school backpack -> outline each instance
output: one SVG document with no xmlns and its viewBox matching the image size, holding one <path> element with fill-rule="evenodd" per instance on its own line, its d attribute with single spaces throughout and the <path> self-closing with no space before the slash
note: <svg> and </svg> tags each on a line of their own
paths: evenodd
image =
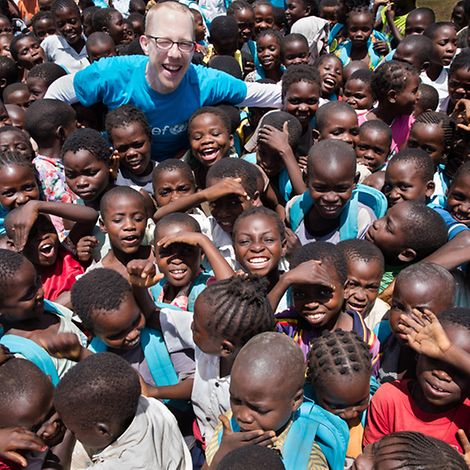
<svg viewBox="0 0 470 470">
<path fill-rule="evenodd" d="M 340 217 L 340 240 L 357 239 L 358 231 L 358 220 L 359 202 L 365 205 L 373 211 L 377 218 L 381 218 L 385 215 L 387 208 L 387 200 L 384 194 L 374 188 L 361 184 L 357 184 L 353 190 L 351 198 L 342 210 Z M 295 197 L 287 211 L 286 217 L 293 231 L 297 229 L 307 213 L 313 207 L 314 202 L 308 190 L 301 195 Z"/>
</svg>

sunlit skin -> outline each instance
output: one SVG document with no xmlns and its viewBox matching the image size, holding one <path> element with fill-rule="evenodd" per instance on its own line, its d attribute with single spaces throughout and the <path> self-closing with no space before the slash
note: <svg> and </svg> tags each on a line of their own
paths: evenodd
<svg viewBox="0 0 470 470">
<path fill-rule="evenodd" d="M 448 190 L 446 208 L 450 213 L 454 219 L 470 227 L 470 173 L 464 173 L 457 176 Z"/>
</svg>

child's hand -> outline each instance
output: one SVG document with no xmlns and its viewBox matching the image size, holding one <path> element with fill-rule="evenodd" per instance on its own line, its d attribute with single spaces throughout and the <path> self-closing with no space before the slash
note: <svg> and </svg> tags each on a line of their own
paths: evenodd
<svg viewBox="0 0 470 470">
<path fill-rule="evenodd" d="M 297 159 L 298 165 L 303 174 L 307 172 L 307 166 L 308 156 L 298 156 Z"/>
<path fill-rule="evenodd" d="M 4 364 L 6 362 L 10 359 L 14 357 L 14 355 L 10 353 L 9 349 L 6 347 L 2 345 L 0 345 L 0 365 Z"/>
<path fill-rule="evenodd" d="M 374 0 L 374 6 L 376 7 L 380 6 L 384 6 L 388 4 L 389 2 L 389 0 Z"/>
<path fill-rule="evenodd" d="M 385 14 L 386 20 L 390 23 L 394 21 L 395 17 L 395 5 L 393 2 L 389 2 L 388 4 L 388 8 L 386 8 Z"/>
<path fill-rule="evenodd" d="M 33 227 L 39 214 L 39 208 L 38 201 L 29 201 L 24 205 L 17 208 L 13 211 L 9 213 L 8 220 L 8 226 L 11 227 L 10 231 L 11 231 L 10 235 L 17 250 L 21 252 L 26 244 L 28 239 L 31 228 Z"/>
<path fill-rule="evenodd" d="M 222 455 L 218 455 L 219 458 L 238 448 L 248 445 L 259 445 L 264 447 L 275 444 L 276 436 L 275 431 L 267 431 L 257 430 L 241 432 L 234 432 L 231 428 L 229 419 L 225 416 L 219 416 L 223 426 L 223 434 L 220 446 L 220 450 Z"/>
<path fill-rule="evenodd" d="M 463 452 L 463 456 L 468 468 L 470 469 L 470 443 L 466 434 L 464 430 L 463 429 L 459 429 L 457 433 L 457 437 L 461 445 Z"/>
<path fill-rule="evenodd" d="M 301 246 L 299 238 L 297 236 L 292 229 L 286 227 L 285 231 L 286 245 L 286 257 L 288 257 L 300 246 Z"/>
<path fill-rule="evenodd" d="M 385 41 L 378 41 L 373 44 L 373 49 L 377 55 L 385 56 L 387 55 L 389 51 L 389 47 L 387 42 Z"/>
<path fill-rule="evenodd" d="M 444 356 L 451 346 L 451 343 L 448 337 L 437 318 L 431 311 L 426 309 L 422 312 L 414 308 L 411 316 L 403 314 L 400 317 L 398 327 L 399 330 L 407 335 L 408 342 L 409 346 L 419 353 L 429 357 L 438 359 Z"/>
<path fill-rule="evenodd" d="M 160 247 L 165 248 L 175 243 L 181 243 L 193 246 L 200 246 L 209 240 L 203 233 L 190 232 L 174 235 L 166 236 L 161 239 L 157 242 L 157 246 Z"/>
<path fill-rule="evenodd" d="M 95 248 L 98 244 L 98 239 L 94 236 L 84 236 L 77 242 L 76 249 L 77 257 L 80 262 L 87 263 L 91 261 L 93 256 L 93 252 Z"/>
<path fill-rule="evenodd" d="M 283 132 L 270 125 L 266 125 L 262 126 L 259 130 L 258 137 L 258 142 L 266 146 L 279 153 L 281 158 L 285 157 L 288 154 L 293 152 L 289 144 L 288 137 L 288 125 L 286 120 L 283 127 Z"/>
<path fill-rule="evenodd" d="M 60 333 L 56 335 L 52 335 L 46 339 L 41 340 L 40 343 L 43 348 L 47 350 L 50 355 L 60 359 L 64 358 L 67 359 L 78 362 L 91 353 L 82 346 L 76 334 L 72 333 Z"/>
<path fill-rule="evenodd" d="M 451 116 L 457 123 L 458 128 L 468 132 L 470 131 L 470 100 L 466 99 L 459 99 L 456 104 L 453 112 Z"/>
<path fill-rule="evenodd" d="M 241 178 L 224 178 L 218 182 L 214 185 L 209 187 L 204 190 L 205 197 L 207 201 L 211 202 L 231 194 L 235 194 L 245 198 L 249 200 L 250 199 L 246 192 L 241 183 Z"/>
<path fill-rule="evenodd" d="M 137 287 L 144 288 L 148 288 L 156 284 L 164 277 L 162 273 L 157 273 L 156 267 L 153 261 L 135 259 L 130 261 L 127 265 L 127 269 L 129 276 L 129 281 L 132 286 Z"/>
<path fill-rule="evenodd" d="M 6 428 L 0 429 L 0 458 L 4 458 L 18 464 L 23 467 L 27 467 L 28 463 L 25 457 L 18 452 L 19 450 L 37 452 L 44 452 L 47 448 L 43 441 L 34 433 L 23 428 L 17 427 L 12 428 Z"/>
<path fill-rule="evenodd" d="M 118 175 L 120 162 L 120 158 L 121 158 L 118 151 L 111 148 L 109 149 L 112 151 L 112 155 L 110 161 L 110 172 L 112 179 L 116 179 Z"/>
<path fill-rule="evenodd" d="M 333 293 L 335 289 L 334 285 L 331 282 L 331 276 L 327 269 L 322 265 L 321 261 L 315 260 L 311 260 L 302 263 L 293 269 L 287 272 L 284 276 L 287 276 L 290 285 L 300 284 L 301 285 L 313 285 L 322 286 L 328 289 Z"/>
</svg>

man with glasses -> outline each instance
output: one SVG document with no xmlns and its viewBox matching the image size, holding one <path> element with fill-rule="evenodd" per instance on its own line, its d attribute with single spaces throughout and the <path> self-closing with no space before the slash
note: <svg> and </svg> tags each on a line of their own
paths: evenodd
<svg viewBox="0 0 470 470">
<path fill-rule="evenodd" d="M 152 131 L 152 158 L 159 161 L 181 155 L 188 147 L 187 124 L 192 113 L 203 106 L 225 103 L 244 106 L 277 107 L 281 105 L 281 86 L 243 82 L 223 72 L 191 64 L 195 43 L 195 27 L 192 13 L 185 5 L 172 1 L 167 1 L 152 8 L 147 14 L 145 33 L 140 39 L 140 44 L 146 56 L 125 56 L 102 59 L 73 76 L 64 76 L 49 87 L 46 97 L 58 99 L 72 103 L 79 100 L 85 107 L 101 101 L 112 109 L 127 103 L 133 104 L 145 113 Z"/>
</svg>

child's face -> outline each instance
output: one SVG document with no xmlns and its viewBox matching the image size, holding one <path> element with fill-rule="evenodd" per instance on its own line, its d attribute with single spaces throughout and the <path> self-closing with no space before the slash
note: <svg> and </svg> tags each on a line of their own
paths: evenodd
<svg viewBox="0 0 470 470">
<path fill-rule="evenodd" d="M 306 320 L 313 329 L 329 329 L 333 327 L 344 303 L 344 287 L 339 278 L 333 265 L 323 260 L 322 264 L 331 274 L 329 280 L 330 284 L 335 287 L 333 291 L 322 286 L 317 286 L 309 284 L 300 284 L 292 286 L 293 299 L 294 307 L 298 314 Z"/>
<path fill-rule="evenodd" d="M 0 56 L 8 57 L 9 58 L 13 60 L 10 50 L 11 37 L 4 35 L 0 35 Z"/>
<path fill-rule="evenodd" d="M 337 6 L 324 6 L 320 7 L 320 17 L 330 22 L 331 23 L 335 23 L 337 22 L 338 14 L 340 8 L 338 4 Z"/>
<path fill-rule="evenodd" d="M 437 60 L 441 65 L 445 66 L 449 66 L 452 61 L 456 51 L 457 47 L 456 31 L 455 27 L 446 25 L 438 29 L 435 33 L 433 38 L 433 42 Z"/>
<path fill-rule="evenodd" d="M 255 15 L 252 9 L 245 8 L 241 10 L 236 11 L 235 16 L 238 25 L 239 31 L 239 36 L 240 46 L 246 42 L 253 37 L 253 34 L 255 22 Z"/>
<path fill-rule="evenodd" d="M 406 78 L 406 83 L 404 88 L 400 91 L 395 94 L 395 105 L 396 109 L 400 111 L 401 114 L 412 114 L 414 110 L 416 103 L 418 99 L 418 90 L 420 82 L 419 76 L 416 74 L 409 74 L 405 76 Z"/>
<path fill-rule="evenodd" d="M 388 166 L 385 172 L 385 180 L 383 192 L 387 198 L 390 208 L 401 202 L 406 201 L 417 201 L 426 202 L 426 198 L 431 197 L 434 190 L 434 186 L 431 181 L 426 181 L 418 167 L 412 162 L 402 162 L 395 163 L 391 162 Z"/>
<path fill-rule="evenodd" d="M 278 69 L 281 63 L 281 48 L 280 44 L 278 40 L 275 36 L 268 35 L 264 35 L 263 37 L 257 40 L 257 52 L 259 60 L 261 65 L 265 71 Z"/>
<path fill-rule="evenodd" d="M 405 36 L 414 35 L 422 35 L 425 29 L 431 24 L 429 15 L 425 14 L 426 15 L 420 14 L 414 14 L 412 15 L 408 15 L 406 22 L 405 29 Z"/>
<path fill-rule="evenodd" d="M 59 251 L 60 242 L 56 231 L 50 219 L 46 216 L 40 215 L 35 224 L 31 230 L 26 244 L 23 253 L 35 266 L 42 267 L 52 266 L 56 263 Z"/>
<path fill-rule="evenodd" d="M 82 33 L 82 25 L 80 16 L 78 10 L 67 7 L 58 10 L 55 12 L 55 16 L 56 26 L 59 34 L 64 37 L 68 44 L 72 45 L 72 46 L 80 42 Z"/>
<path fill-rule="evenodd" d="M 28 77 L 27 82 L 28 89 L 30 94 L 29 101 L 32 102 L 39 99 L 43 99 L 46 93 L 48 87 L 46 83 L 42 78 L 38 77 Z"/>
<path fill-rule="evenodd" d="M 72 191 L 85 202 L 90 202 L 99 198 L 109 185 L 110 173 L 110 168 L 105 162 L 97 159 L 89 151 L 82 149 L 75 153 L 71 151 L 65 152 L 63 160 L 65 171 L 65 176 L 67 184 Z"/>
<path fill-rule="evenodd" d="M 390 139 L 388 135 L 380 130 L 371 128 L 367 129 L 359 128 L 358 141 L 356 147 L 357 163 L 365 166 L 372 172 L 379 170 L 384 164 L 389 154 L 390 148 Z"/>
<path fill-rule="evenodd" d="M 116 55 L 116 50 L 114 44 L 110 42 L 97 42 L 90 45 L 87 45 L 88 57 L 90 64 L 104 57 L 112 57 Z"/>
<path fill-rule="evenodd" d="M 11 23 L 9 22 L 7 18 L 4 18 L 0 19 L 0 35 L 12 35 L 13 31 Z"/>
<path fill-rule="evenodd" d="M 445 140 L 444 131 L 441 125 L 435 124 L 416 122 L 411 129 L 407 145 L 408 148 L 419 148 L 429 154 L 436 166 L 443 161 L 445 149 L 444 138 Z"/>
<path fill-rule="evenodd" d="M 131 22 L 125 21 L 123 23 L 123 36 L 122 43 L 124 44 L 128 44 L 134 40 L 135 39 L 135 35 L 133 27 Z"/>
<path fill-rule="evenodd" d="M 25 110 L 30 106 L 31 100 L 30 93 L 27 87 L 24 89 L 17 90 L 12 93 L 9 93 L 8 97 L 5 100 L 5 104 L 15 104 L 17 105 Z"/>
<path fill-rule="evenodd" d="M 34 31 L 39 40 L 41 41 L 47 37 L 56 34 L 57 30 L 56 31 L 56 26 L 52 18 L 44 18 L 37 21 L 34 26 Z"/>
<path fill-rule="evenodd" d="M 285 15 L 289 26 L 290 26 L 299 19 L 308 16 L 310 13 L 310 9 L 303 0 L 289 0 L 286 5 Z"/>
<path fill-rule="evenodd" d="M 464 372 L 459 369 L 441 361 L 432 359 L 426 356 L 421 354 L 418 358 L 416 373 L 419 386 L 418 396 L 427 404 L 427 409 L 431 409 L 435 411 L 441 411 L 444 409 L 448 409 L 464 401 L 468 395 L 470 384 L 468 376 Z M 466 329 L 453 324 L 444 323 L 443 327 L 449 339 L 454 346 L 462 348 L 465 352 L 470 353 L 469 339 L 469 335 Z"/>
<path fill-rule="evenodd" d="M 45 55 L 44 51 L 40 46 L 39 42 L 33 37 L 28 36 L 18 41 L 16 45 L 18 52 L 18 66 L 23 68 L 29 70 L 35 65 L 42 64 L 45 60 Z"/>
<path fill-rule="evenodd" d="M 374 100 L 370 86 L 370 85 L 366 83 L 359 79 L 351 79 L 346 82 L 344 89 L 343 96 L 344 101 L 348 104 L 355 109 L 360 110 L 369 109 L 373 108 Z"/>
<path fill-rule="evenodd" d="M 233 139 L 221 118 L 215 114 L 208 113 L 199 115 L 193 119 L 189 128 L 189 142 L 193 156 L 205 167 L 209 167 L 228 154 L 233 143 Z"/>
<path fill-rule="evenodd" d="M 331 413 L 340 417 L 351 426 L 357 425 L 361 418 L 362 412 L 366 410 L 369 404 L 370 392 L 370 376 L 365 373 L 356 374 L 352 377 L 347 375 L 335 375 L 322 386 L 316 388 L 316 402 L 323 408 Z"/>
<path fill-rule="evenodd" d="M 284 47 L 283 58 L 283 62 L 284 66 L 288 67 L 294 64 L 308 64 L 309 56 L 309 51 L 308 44 L 303 41 L 296 40 L 287 42 Z"/>
<path fill-rule="evenodd" d="M 108 26 L 108 33 L 113 39 L 116 45 L 120 44 L 122 42 L 124 34 L 124 26 L 122 14 L 118 12 L 116 12 L 111 15 Z"/>
<path fill-rule="evenodd" d="M 453 9 L 451 16 L 451 21 L 456 25 L 456 29 L 459 30 L 466 26 L 466 19 L 463 4 L 457 4 Z"/>
<path fill-rule="evenodd" d="M 277 151 L 271 147 L 259 141 L 257 151 L 257 164 L 266 174 L 268 178 L 272 178 L 278 175 L 285 166 Z"/>
<path fill-rule="evenodd" d="M 343 111 L 337 112 L 329 118 L 321 130 L 319 130 L 319 136 L 320 140 L 327 139 L 341 140 L 351 145 L 355 146 L 358 137 L 359 129 L 357 116 L 355 112 L 351 110 L 350 112 Z"/>
<path fill-rule="evenodd" d="M 230 404 L 233 415 L 242 432 L 258 430 L 277 432 L 287 424 L 300 404 L 300 400 L 291 391 L 292 387 L 282 374 L 273 374 L 271 380 L 258 380 L 238 367 L 232 371 L 230 387 Z"/>
<path fill-rule="evenodd" d="M 125 298 L 117 310 L 111 311 L 96 311 L 92 312 L 93 320 L 93 334 L 101 339 L 109 348 L 124 351 L 128 351 L 137 347 L 140 343 L 142 330 L 145 326 L 145 319 L 132 294 L 128 294 Z"/>
<path fill-rule="evenodd" d="M 13 164 L 0 167 L 0 203 L 5 209 L 10 210 L 21 206 L 32 200 L 39 200 L 40 195 L 37 181 L 32 168 Z"/>
<path fill-rule="evenodd" d="M 407 63 L 413 66 L 417 70 L 421 72 L 423 68 L 424 63 L 421 55 L 417 49 L 408 44 L 404 43 L 400 43 L 397 47 L 394 56 L 394 60 L 401 62 Z M 429 60 L 429 58 L 425 60 Z"/>
<path fill-rule="evenodd" d="M 160 173 L 160 175 L 153 180 L 154 197 L 158 207 L 162 207 L 182 197 L 190 194 L 194 194 L 196 189 L 193 181 L 189 179 L 187 175 L 177 169 L 172 171 L 165 171 Z"/>
<path fill-rule="evenodd" d="M 378 291 L 383 274 L 383 269 L 379 262 L 375 260 L 366 261 L 358 259 L 348 259 L 347 265 L 348 269 L 348 279 L 345 288 L 344 296 L 346 308 L 357 312 L 364 317 L 370 312 L 378 295 Z"/>
<path fill-rule="evenodd" d="M 322 218 L 333 220 L 339 218 L 340 214 L 344 207 L 350 199 L 355 185 L 355 174 L 343 166 L 339 165 L 325 167 L 319 164 L 314 164 L 308 172 L 308 186 L 311 196 L 314 201 L 314 206 Z"/>
<path fill-rule="evenodd" d="M 274 26 L 274 15 L 272 6 L 264 4 L 258 5 L 255 9 L 255 27 L 254 25 L 255 35 L 256 35 L 263 30 L 272 29 Z"/>
<path fill-rule="evenodd" d="M 304 81 L 298 81 L 290 85 L 284 98 L 284 110 L 297 118 L 300 122 L 305 131 L 317 110 L 319 105 L 320 89 L 318 84 Z"/>
<path fill-rule="evenodd" d="M 108 234 L 111 246 L 119 252 L 127 254 L 135 254 L 139 249 L 144 236 L 147 223 L 147 217 L 144 202 L 136 197 L 131 197 L 117 196 L 108 202 L 105 211 L 101 213 L 102 222 L 101 226 L 103 231 Z"/>
<path fill-rule="evenodd" d="M 94 31 L 92 23 L 92 14 L 87 12 L 83 16 L 83 29 L 84 33 L 88 38 Z"/>
<path fill-rule="evenodd" d="M 249 199 L 233 194 L 231 194 L 218 199 L 210 203 L 211 214 L 215 218 L 217 222 L 224 231 L 231 234 L 233 229 L 234 224 L 238 216 L 245 210 L 253 206 L 253 198 Z M 214 185 L 221 180 L 217 178 L 212 178 L 207 180 L 207 188 Z"/>
<path fill-rule="evenodd" d="M 5 292 L 0 303 L 0 321 L 13 324 L 20 322 L 27 321 L 39 318 L 44 312 L 44 292 L 41 284 L 41 280 L 31 262 L 25 261 L 17 271 L 8 288 Z"/>
<path fill-rule="evenodd" d="M 151 170 L 150 160 L 151 156 L 151 144 L 149 136 L 145 132 L 142 126 L 139 122 L 132 122 L 124 126 L 112 128 L 110 137 L 114 147 L 120 155 L 121 163 L 131 174 L 139 175 L 148 174 Z"/>
<path fill-rule="evenodd" d="M 189 285 L 196 277 L 200 271 L 201 257 L 201 251 L 199 247 L 183 243 L 174 243 L 166 247 L 161 247 L 155 244 L 155 252 L 156 262 L 160 272 L 164 275 L 166 281 L 174 287 L 184 287 Z M 185 225 L 176 223 L 166 226 L 159 226 L 155 233 L 155 243 L 166 237 L 178 235 L 189 232 L 193 232 L 193 229 Z"/>
<path fill-rule="evenodd" d="M 400 319 L 400 315 L 404 315 L 411 316 L 413 309 L 417 309 L 423 312 L 427 309 L 438 315 L 447 308 L 450 307 L 447 293 L 443 291 L 441 283 L 435 279 L 430 279 L 427 283 L 416 279 L 412 279 L 405 283 L 398 278 L 393 293 L 389 315 L 389 319 L 391 330 L 400 342 L 407 343 L 407 336 L 398 329 Z"/>
<path fill-rule="evenodd" d="M 453 74 L 449 75 L 448 82 L 448 88 L 450 100 L 450 104 L 454 104 L 460 99 L 470 99 L 470 69 L 464 68 L 459 68 L 455 70 Z"/>
<path fill-rule="evenodd" d="M 336 92 L 339 88 L 341 84 L 342 80 L 342 66 L 341 62 L 338 58 L 330 56 L 326 58 L 319 64 L 318 69 L 320 75 L 322 95 L 323 97 L 327 97 L 331 94 Z"/>
<path fill-rule="evenodd" d="M 200 13 L 196 12 L 192 12 L 193 14 L 196 25 L 196 36 L 195 38 L 197 42 L 200 42 L 204 40 L 206 34 L 206 30 L 203 19 Z"/>
<path fill-rule="evenodd" d="M 353 46 L 362 45 L 367 42 L 369 38 L 372 33 L 373 25 L 373 19 L 371 14 L 367 12 L 356 12 L 349 15 L 346 25 L 347 25 L 348 33 L 351 40 Z"/>
<path fill-rule="evenodd" d="M 10 150 L 9 151 L 17 152 L 27 159 L 32 161 L 33 155 L 33 150 L 30 142 L 28 138 L 25 133 L 19 130 L 11 130 L 0 133 L 0 151 Z"/>
<path fill-rule="evenodd" d="M 406 235 L 402 228 L 404 222 L 408 219 L 409 211 L 406 204 L 398 204 L 389 209 L 385 216 L 380 219 L 374 221 L 368 230 L 365 238 L 375 244 L 382 252 L 387 260 L 393 262 L 397 262 L 400 254 L 407 248 L 406 243 L 407 240 Z"/>
<path fill-rule="evenodd" d="M 263 277 L 276 270 L 283 254 L 284 241 L 282 240 L 278 225 L 273 217 L 260 214 L 256 214 L 241 220 L 237 225 L 237 229 L 233 236 L 235 253 L 237 260 L 245 270 L 254 275 Z"/>
<path fill-rule="evenodd" d="M 465 173 L 457 176 L 448 191 L 446 208 L 450 213 L 454 219 L 470 227 L 470 174 Z"/>
</svg>

